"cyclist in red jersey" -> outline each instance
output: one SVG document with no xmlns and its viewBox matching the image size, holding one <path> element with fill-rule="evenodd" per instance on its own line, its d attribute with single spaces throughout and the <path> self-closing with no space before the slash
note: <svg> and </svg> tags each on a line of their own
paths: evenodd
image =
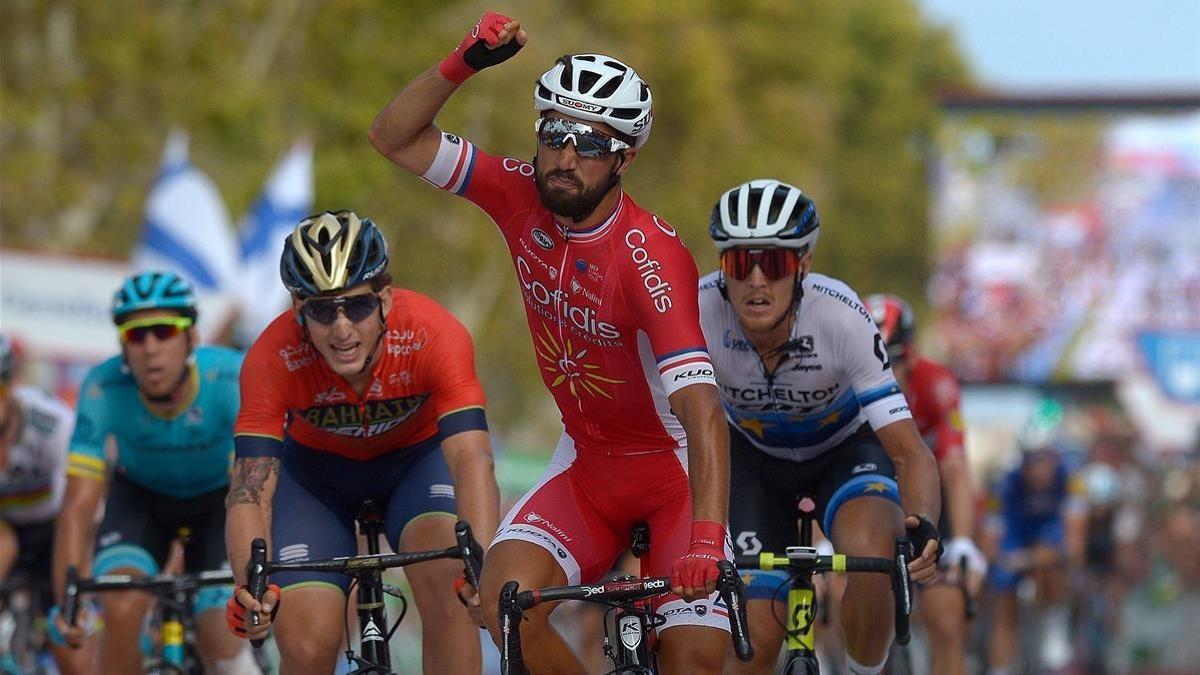
<svg viewBox="0 0 1200 675">
<path fill-rule="evenodd" d="M 897 382 L 904 391 L 915 423 L 936 458 L 942 486 L 944 506 L 939 526 L 946 550 L 939 561 L 945 572 L 936 583 L 921 587 L 921 617 L 929 632 L 934 674 L 941 675 L 966 672 L 965 656 L 967 632 L 965 599 L 958 585 L 960 561 L 966 559 L 968 591 L 974 596 L 978 594 L 987 566 L 986 560 L 973 541 L 976 502 L 964 448 L 963 425 L 959 408 L 960 395 L 958 381 L 946 366 L 919 354 L 914 343 L 915 321 L 912 309 L 904 300 L 894 295 L 874 294 L 864 299 L 886 345 Z"/>
<path fill-rule="evenodd" d="M 453 527 L 460 514 L 485 545 L 497 527 L 499 499 L 484 411 L 484 394 L 475 374 L 473 348 L 467 331 L 447 310 L 419 292 L 390 288 L 387 245 L 375 224 L 348 211 L 319 214 L 303 221 L 285 243 L 280 273 L 293 298 L 293 309 L 274 319 L 247 354 L 241 377 L 242 406 L 235 426 L 236 461 L 227 502 L 227 545 L 239 587 L 228 603 L 229 628 L 242 637 L 262 638 L 274 617 L 283 673 L 332 672 L 344 631 L 347 576 L 321 573 L 285 573 L 271 576 L 272 585 L 259 604 L 245 588 L 245 573 L 251 540 L 270 534 L 271 559 L 289 563 L 355 554 L 354 518 L 363 500 L 374 499 L 384 514 L 384 533 L 396 551 L 436 549 L 455 545 Z M 453 590 L 462 562 L 447 560 L 408 567 L 406 573 L 422 620 L 425 673 L 480 672 L 478 597 L 470 597 L 474 618 L 459 605 Z M 261 626 L 250 628 L 245 609 L 260 612 Z"/>
<path fill-rule="evenodd" d="M 485 561 L 482 585 L 486 621 L 498 640 L 498 593 L 503 582 L 514 579 L 524 588 L 597 581 L 629 544 L 630 526 L 643 521 L 652 529 L 647 574 L 672 576 L 674 593 L 657 606 L 667 622 L 660 628 L 660 661 L 667 672 L 718 673 L 729 642 L 716 631 L 728 630 L 726 609 L 713 601 L 718 561 L 727 557 L 728 434 L 698 316 L 695 263 L 669 224 L 636 204 L 621 188 L 621 178 L 648 137 L 652 121 L 651 90 L 630 67 L 611 57 L 595 54 L 562 56 L 535 86 L 537 150 L 533 163 L 488 155 L 467 140 L 439 131 L 432 120 L 467 76 L 513 56 L 527 38 L 517 22 L 489 11 L 450 56 L 409 83 L 376 118 L 369 133 L 374 146 L 393 162 L 439 187 L 475 202 L 497 223 L 513 258 L 542 377 L 560 409 L 565 429 L 546 475 L 506 516 Z M 539 607 L 521 627 L 523 639 L 538 647 L 526 656 L 534 671 L 582 672 L 582 667 Z"/>
</svg>

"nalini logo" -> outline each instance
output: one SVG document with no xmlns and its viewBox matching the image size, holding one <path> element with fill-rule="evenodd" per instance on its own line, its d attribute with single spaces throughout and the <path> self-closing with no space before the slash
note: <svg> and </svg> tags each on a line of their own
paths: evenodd
<svg viewBox="0 0 1200 675">
<path fill-rule="evenodd" d="M 803 335 L 798 338 L 798 347 L 801 352 L 812 352 L 814 349 L 814 337 L 811 335 Z"/>
<path fill-rule="evenodd" d="M 457 145 L 461 143 L 461 141 L 459 137 L 453 134 L 447 132 L 443 134 L 444 139 L 448 142 Z"/>
<path fill-rule="evenodd" d="M 531 232 L 531 235 L 537 245 L 546 250 L 551 250 L 554 246 L 553 239 L 544 231 L 538 228 L 534 228 Z"/>
</svg>

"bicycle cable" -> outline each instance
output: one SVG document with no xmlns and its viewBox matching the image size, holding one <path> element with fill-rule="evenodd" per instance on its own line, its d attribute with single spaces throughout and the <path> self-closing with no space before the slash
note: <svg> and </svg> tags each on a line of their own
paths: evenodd
<svg viewBox="0 0 1200 675">
<path fill-rule="evenodd" d="M 387 640 L 389 644 L 392 637 L 397 630 L 407 613 L 408 607 L 408 600 L 401 594 L 392 595 L 395 597 L 401 602 L 401 608 L 398 617 L 387 635 Z"/>
</svg>

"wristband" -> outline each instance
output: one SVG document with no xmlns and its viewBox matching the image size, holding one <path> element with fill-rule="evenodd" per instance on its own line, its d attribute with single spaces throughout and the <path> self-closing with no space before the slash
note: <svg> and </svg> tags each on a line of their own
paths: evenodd
<svg viewBox="0 0 1200 675">
<path fill-rule="evenodd" d="M 691 547 L 708 547 L 723 552 L 726 533 L 725 528 L 720 522 L 702 521 L 693 521 L 691 532 Z"/>
</svg>

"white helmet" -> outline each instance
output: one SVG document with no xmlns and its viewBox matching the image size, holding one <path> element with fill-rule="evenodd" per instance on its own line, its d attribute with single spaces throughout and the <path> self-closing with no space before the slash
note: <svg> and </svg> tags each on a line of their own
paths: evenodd
<svg viewBox="0 0 1200 675">
<path fill-rule="evenodd" d="M 561 56 L 552 68 L 542 75 L 535 86 L 534 99 L 536 109 L 541 112 L 552 109 L 573 117 L 607 124 L 619 132 L 634 138 L 634 148 L 640 148 L 647 140 L 653 122 L 651 90 L 633 69 L 616 59 L 602 54 L 582 54 Z"/>
<path fill-rule="evenodd" d="M 742 246 L 778 247 L 811 250 L 818 238 L 820 221 L 815 205 L 799 188 L 773 179 L 758 179 L 744 183 L 725 192 L 714 207 L 710 222 L 710 235 L 719 250 Z"/>
</svg>

